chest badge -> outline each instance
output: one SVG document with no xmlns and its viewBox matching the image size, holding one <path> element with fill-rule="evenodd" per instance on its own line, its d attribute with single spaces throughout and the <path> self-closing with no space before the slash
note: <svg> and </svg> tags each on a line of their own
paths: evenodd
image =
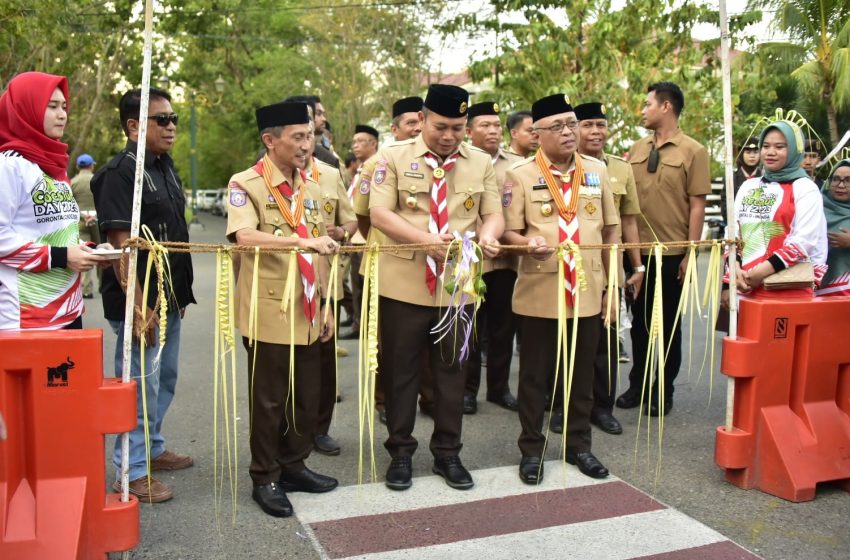
<svg viewBox="0 0 850 560">
<path fill-rule="evenodd" d="M 585 210 L 589 215 L 593 215 L 597 211 L 597 207 L 594 205 L 592 201 L 589 201 L 585 206 Z"/>
<path fill-rule="evenodd" d="M 474 199 L 470 196 L 465 200 L 464 204 L 464 208 L 468 211 L 472 210 L 474 208 L 475 204 Z"/>
<path fill-rule="evenodd" d="M 415 195 L 411 194 L 406 198 L 405 205 L 410 209 L 415 209 L 417 205 L 417 201 Z"/>
<path fill-rule="evenodd" d="M 548 217 L 552 215 L 553 211 L 552 205 L 547 202 L 543 204 L 542 204 L 540 208 L 543 216 Z"/>
<path fill-rule="evenodd" d="M 442 167 L 438 167 L 433 170 L 433 177 L 437 178 L 438 179 L 442 179 L 445 175 L 445 171 Z"/>
<path fill-rule="evenodd" d="M 324 207 L 325 212 L 329 214 L 333 213 L 334 209 L 333 205 L 329 200 L 325 202 Z"/>
<path fill-rule="evenodd" d="M 281 237 L 284 235 L 282 230 L 278 228 L 275 228 L 274 233 L 275 236 L 277 237 Z"/>
<path fill-rule="evenodd" d="M 320 231 L 318 226 L 316 225 L 314 225 L 311 231 L 313 237 L 315 238 L 320 236 Z"/>
</svg>

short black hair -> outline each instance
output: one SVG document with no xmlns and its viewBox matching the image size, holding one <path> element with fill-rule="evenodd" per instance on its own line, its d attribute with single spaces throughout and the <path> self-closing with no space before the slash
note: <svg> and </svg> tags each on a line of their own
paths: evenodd
<svg viewBox="0 0 850 560">
<path fill-rule="evenodd" d="M 506 127 L 508 131 L 514 130 L 519 127 L 526 118 L 533 118 L 531 111 L 515 111 L 517 112 L 510 113 L 507 119 L 506 123 Z"/>
<path fill-rule="evenodd" d="M 356 159 L 355 155 L 352 153 L 350 153 L 345 157 L 344 162 L 345 167 L 349 167 Z"/>
<path fill-rule="evenodd" d="M 300 95 L 295 96 L 290 96 L 283 100 L 283 102 L 303 103 L 307 104 L 310 108 L 311 118 L 315 118 L 315 96 Z"/>
<path fill-rule="evenodd" d="M 122 97 L 119 103 L 119 114 L 121 125 L 125 135 L 129 136 L 129 129 L 127 123 L 129 119 L 138 120 L 140 116 L 141 96 L 141 89 L 137 88 L 126 92 Z M 163 99 L 171 103 L 171 97 L 166 91 L 152 87 L 149 90 L 149 97 L 151 100 L 156 99 Z"/>
<path fill-rule="evenodd" d="M 308 96 L 312 101 L 314 105 L 317 103 L 321 103 L 321 100 L 319 96 L 315 95 L 311 95 L 309 96 Z"/>
<path fill-rule="evenodd" d="M 647 92 L 654 92 L 656 99 L 660 102 L 670 102 L 677 117 L 680 115 L 685 105 L 684 95 L 679 86 L 671 82 L 660 82 L 649 85 Z"/>
</svg>

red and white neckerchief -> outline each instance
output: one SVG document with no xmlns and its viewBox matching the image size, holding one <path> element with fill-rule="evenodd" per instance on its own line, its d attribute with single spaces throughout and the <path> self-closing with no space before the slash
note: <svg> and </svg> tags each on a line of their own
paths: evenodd
<svg viewBox="0 0 850 560">
<path fill-rule="evenodd" d="M 550 163 L 539 149 L 535 159 L 558 209 L 559 219 L 559 244 L 569 240 L 577 245 L 580 243 L 579 222 L 576 217 L 581 181 L 584 175 L 581 159 L 576 153 L 574 157 L 574 167 L 568 172 L 569 176 L 564 176 L 555 165 Z M 570 252 L 566 252 L 564 257 L 565 267 L 565 298 L 568 306 L 573 307 L 576 293 L 578 287 L 575 256 Z"/>
<path fill-rule="evenodd" d="M 361 173 L 362 167 L 361 165 L 356 171 L 353 176 L 347 192 L 347 196 L 352 203 L 354 202 L 355 190 L 357 184 L 358 184 Z"/>
<path fill-rule="evenodd" d="M 429 226 L 429 233 L 440 234 L 448 233 L 449 225 L 447 202 L 447 184 L 446 175 L 453 167 L 459 156 L 457 151 L 445 160 L 440 167 L 437 156 L 431 153 L 425 154 L 424 159 L 425 163 L 432 169 L 433 179 L 431 194 Z M 426 284 L 431 295 L 435 295 L 437 279 L 442 273 L 443 263 L 438 263 L 429 255 L 426 259 Z"/>
<path fill-rule="evenodd" d="M 263 176 L 267 189 L 277 204 L 278 208 L 287 224 L 301 239 L 308 239 L 308 234 L 304 218 L 304 198 L 305 190 L 303 186 L 306 181 L 306 173 L 302 170 L 298 170 L 301 176 L 302 187 L 294 191 L 292 186 L 286 180 L 275 186 L 270 183 L 274 169 L 273 164 L 267 155 L 255 166 L 255 170 Z M 317 314 L 316 281 L 312 254 L 298 252 L 297 257 L 303 288 L 303 307 L 306 319 L 312 324 Z"/>
</svg>

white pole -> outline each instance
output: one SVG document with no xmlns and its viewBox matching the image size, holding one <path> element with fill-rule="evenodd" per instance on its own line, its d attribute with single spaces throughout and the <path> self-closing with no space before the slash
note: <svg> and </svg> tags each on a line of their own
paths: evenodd
<svg viewBox="0 0 850 560">
<path fill-rule="evenodd" d="M 152 0 L 144 0 L 144 27 L 143 68 L 141 90 L 141 99 L 139 119 L 139 129 L 137 145 L 133 203 L 130 237 L 135 238 L 139 236 L 141 203 L 147 131 L 152 49 Z M 127 270 L 127 281 L 123 343 L 122 382 L 127 383 L 131 378 L 133 327 L 138 250 L 135 246 L 130 252 Z M 129 433 L 122 434 L 121 465 L 122 501 L 129 501 Z M 139 390 L 144 390 L 144 379 L 139 379 L 140 385 Z M 122 556 L 125 560 L 129 559 L 129 551 L 125 551 Z M 146 305 L 146 301 L 139 304 Z"/>
<path fill-rule="evenodd" d="M 734 155 L 732 122 L 733 116 L 731 88 L 731 74 L 729 57 L 730 43 L 726 5 L 726 0 L 719 0 L 720 27 L 721 35 L 720 39 L 724 128 L 724 163 L 726 196 L 727 238 L 735 239 L 737 235 L 737 223 L 734 211 L 734 176 L 733 163 Z M 730 311 L 729 316 L 729 337 L 735 339 L 737 335 L 737 318 L 738 302 L 736 284 L 736 248 L 731 247 L 728 254 L 728 264 L 730 285 L 729 290 Z M 727 381 L 727 393 L 725 427 L 727 431 L 731 431 L 733 427 L 733 413 L 735 393 L 735 380 L 730 377 Z"/>
</svg>

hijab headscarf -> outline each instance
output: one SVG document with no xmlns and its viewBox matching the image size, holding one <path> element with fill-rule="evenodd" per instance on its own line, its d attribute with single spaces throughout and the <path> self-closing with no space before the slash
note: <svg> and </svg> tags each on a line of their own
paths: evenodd
<svg viewBox="0 0 850 560">
<path fill-rule="evenodd" d="M 790 121 L 781 120 L 770 124 L 761 132 L 759 139 L 759 147 L 761 151 L 766 135 L 772 130 L 777 130 L 785 137 L 787 144 L 787 161 L 782 169 L 773 172 L 764 167 L 764 179 L 768 181 L 781 182 L 792 182 L 797 179 L 809 176 L 800 166 L 804 158 L 802 132 L 798 126 Z"/>
<path fill-rule="evenodd" d="M 823 193 L 823 206 L 829 232 L 835 232 L 843 228 L 850 230 L 850 201 L 846 202 L 836 201 L 827 187 L 831 182 L 832 177 L 840 167 L 850 167 L 850 158 L 840 161 L 832 168 Z M 826 286 L 833 280 L 839 278 L 850 270 L 850 249 L 837 248 L 830 246 L 827 261 L 828 269 L 821 285 Z"/>
<path fill-rule="evenodd" d="M 37 165 L 46 173 L 55 179 L 67 182 L 68 150 L 67 144 L 49 137 L 44 132 L 44 115 L 53 92 L 58 87 L 68 101 L 68 83 L 66 77 L 37 72 L 26 72 L 18 75 L 10 81 L 6 90 L 0 97 L 0 151 L 13 150 L 19 153 L 29 161 Z"/>
</svg>

